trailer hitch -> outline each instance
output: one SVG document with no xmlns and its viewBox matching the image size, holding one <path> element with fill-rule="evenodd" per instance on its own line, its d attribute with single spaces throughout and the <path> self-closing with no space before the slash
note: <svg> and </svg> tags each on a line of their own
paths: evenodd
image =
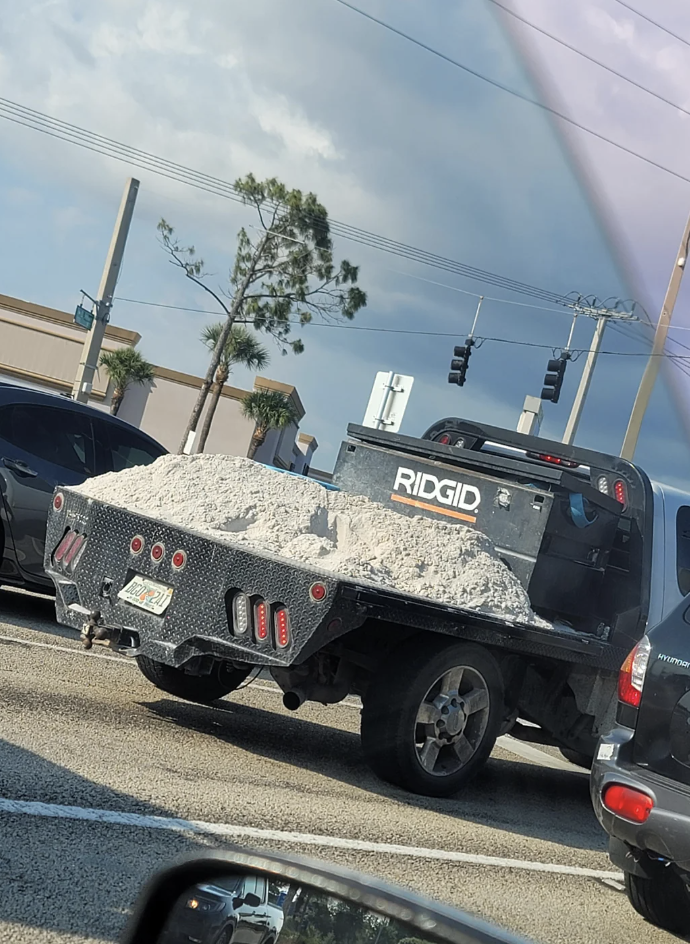
<svg viewBox="0 0 690 944">
<path fill-rule="evenodd" d="M 106 626 L 102 620 L 101 612 L 97 610 L 90 610 L 77 604 L 71 604 L 68 609 L 89 617 L 82 625 L 80 638 L 84 648 L 89 651 L 95 643 L 113 648 L 117 645 L 121 632 L 120 628 Z"/>
</svg>

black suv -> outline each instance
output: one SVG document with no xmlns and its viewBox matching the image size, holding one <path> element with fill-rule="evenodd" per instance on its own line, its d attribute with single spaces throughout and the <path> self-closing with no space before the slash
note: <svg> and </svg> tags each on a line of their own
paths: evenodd
<svg viewBox="0 0 690 944">
<path fill-rule="evenodd" d="M 591 793 L 596 815 L 610 837 L 609 853 L 613 862 L 624 871 L 627 894 L 633 907 L 650 922 L 669 931 L 684 934 L 690 933 L 690 599 L 686 599 L 672 614 L 646 634 L 629 655 L 620 671 L 616 728 L 600 741 L 592 770 Z"/>
<path fill-rule="evenodd" d="M 108 414 L 65 398 L 6 383 L 0 383 L 0 583 L 18 585 L 32 589 L 53 592 L 53 584 L 43 571 L 44 545 L 47 519 L 52 493 L 57 485 L 77 485 L 92 476 L 150 463 L 166 453 L 165 449 L 148 435 Z"/>
</svg>

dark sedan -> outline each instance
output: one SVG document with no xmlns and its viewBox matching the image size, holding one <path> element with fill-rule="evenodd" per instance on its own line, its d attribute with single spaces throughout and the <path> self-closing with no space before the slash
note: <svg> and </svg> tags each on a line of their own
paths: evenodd
<svg viewBox="0 0 690 944">
<path fill-rule="evenodd" d="M 57 485 L 78 485 L 89 477 L 149 463 L 166 453 L 165 449 L 148 435 L 109 414 L 65 398 L 10 384 L 0 383 L 0 584 L 16 585 L 51 593 L 54 587 L 43 571 L 44 546 L 47 518 L 52 494 Z"/>
</svg>

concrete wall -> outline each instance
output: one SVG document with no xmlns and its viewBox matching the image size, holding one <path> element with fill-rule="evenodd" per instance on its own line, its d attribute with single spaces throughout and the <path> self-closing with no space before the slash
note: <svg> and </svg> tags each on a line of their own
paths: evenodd
<svg viewBox="0 0 690 944">
<path fill-rule="evenodd" d="M 119 415 L 130 423 L 138 416 L 137 425 L 156 439 L 170 451 L 176 452 L 182 439 L 189 418 L 197 398 L 202 382 L 200 378 L 164 368 L 157 368 L 154 382 L 145 388 L 130 387 L 126 393 Z M 241 415 L 240 404 L 246 392 L 226 385 L 218 405 L 204 452 L 246 456 L 253 430 L 253 424 Z"/>
</svg>

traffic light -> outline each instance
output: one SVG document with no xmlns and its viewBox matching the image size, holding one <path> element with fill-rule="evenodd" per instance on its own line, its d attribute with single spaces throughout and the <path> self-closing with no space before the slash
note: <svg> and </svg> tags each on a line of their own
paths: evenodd
<svg viewBox="0 0 690 944">
<path fill-rule="evenodd" d="M 466 339 L 464 346 L 454 346 L 454 358 L 451 362 L 451 371 L 448 376 L 448 382 L 459 386 L 463 386 L 465 382 L 468 365 L 472 349 L 475 343 L 475 339 L 471 337 Z"/>
<path fill-rule="evenodd" d="M 541 399 L 550 401 L 555 404 L 558 402 L 564 378 L 567 363 L 570 358 L 570 354 L 566 352 L 556 359 L 552 359 L 548 361 L 547 370 L 544 380 L 544 384 L 541 395 Z"/>
</svg>

